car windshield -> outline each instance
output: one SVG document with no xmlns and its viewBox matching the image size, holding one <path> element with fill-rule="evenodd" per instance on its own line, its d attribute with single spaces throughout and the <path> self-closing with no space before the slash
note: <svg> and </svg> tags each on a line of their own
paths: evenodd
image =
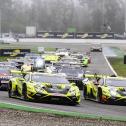
<svg viewBox="0 0 126 126">
<path fill-rule="evenodd" d="M 123 87 L 121 86 L 126 87 L 126 79 L 106 79 L 106 83 L 108 86 L 112 86 Z"/>
<path fill-rule="evenodd" d="M 32 81 L 39 82 L 43 82 L 57 84 L 69 84 L 69 82 L 66 78 L 57 76 L 49 76 L 45 75 L 35 74 L 36 75 L 32 75 Z"/>
</svg>

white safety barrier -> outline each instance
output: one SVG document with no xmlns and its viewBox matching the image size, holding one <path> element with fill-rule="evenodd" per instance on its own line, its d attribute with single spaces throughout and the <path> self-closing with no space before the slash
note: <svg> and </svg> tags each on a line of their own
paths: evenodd
<svg viewBox="0 0 126 126">
<path fill-rule="evenodd" d="M 108 39 L 49 39 L 35 38 L 22 38 L 18 40 L 20 41 L 18 42 L 49 42 L 53 43 L 51 42 L 60 43 L 85 43 L 94 44 L 98 44 L 113 43 L 124 43 L 122 44 L 126 43 L 126 40 L 122 40 Z"/>
</svg>

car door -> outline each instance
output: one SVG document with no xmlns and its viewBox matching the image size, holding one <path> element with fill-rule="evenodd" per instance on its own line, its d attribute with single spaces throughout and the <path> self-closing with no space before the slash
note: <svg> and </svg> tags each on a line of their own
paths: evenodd
<svg viewBox="0 0 126 126">
<path fill-rule="evenodd" d="M 104 80 L 103 82 L 103 79 L 99 78 L 95 78 L 97 79 L 93 79 L 95 80 L 91 82 L 93 82 L 91 88 L 91 93 L 90 91 L 92 98 L 96 100 L 97 98 L 98 90 L 98 86 L 103 84 Z"/>
</svg>

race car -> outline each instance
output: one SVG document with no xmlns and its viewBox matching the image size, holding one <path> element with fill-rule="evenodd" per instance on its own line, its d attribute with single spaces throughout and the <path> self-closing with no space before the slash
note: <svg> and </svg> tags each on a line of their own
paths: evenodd
<svg viewBox="0 0 126 126">
<path fill-rule="evenodd" d="M 34 53 L 26 53 L 24 57 L 24 59 L 35 59 L 40 56 L 40 54 Z"/>
<path fill-rule="evenodd" d="M 58 56 L 54 54 L 43 54 L 42 57 L 45 61 L 46 64 L 50 64 L 52 62 L 58 62 L 60 60 L 60 56 Z"/>
<path fill-rule="evenodd" d="M 42 101 L 57 101 L 61 102 L 60 101 L 68 103 L 75 105 L 80 103 L 80 92 L 78 88 L 75 84 L 76 83 L 71 83 L 63 76 L 55 74 L 41 73 L 36 72 L 32 73 L 33 72 L 27 72 L 23 79 L 23 77 L 15 77 L 11 79 L 10 78 L 8 89 L 8 94 L 10 98 L 13 97 L 20 98 L 26 100 L 33 100 L 41 102 Z"/>
<path fill-rule="evenodd" d="M 7 59 L 8 61 L 8 63 L 12 63 L 16 65 L 15 66 L 19 69 L 21 69 L 21 66 L 24 64 L 25 60 L 23 57 L 17 57 L 14 59 Z"/>
<path fill-rule="evenodd" d="M 102 52 L 102 47 L 100 46 L 95 46 L 97 45 L 93 46 L 90 48 L 91 53 L 92 52 Z"/>
<path fill-rule="evenodd" d="M 83 95 L 85 99 L 88 99 L 97 101 L 101 103 L 114 103 L 125 104 L 126 102 L 126 78 L 120 77 L 116 77 L 102 76 L 104 77 L 100 76 L 96 76 L 92 77 L 90 75 L 88 79 L 87 77 L 83 82 L 84 83 L 83 90 Z"/>
<path fill-rule="evenodd" d="M 71 57 L 72 56 L 68 56 L 66 57 L 60 58 L 62 59 L 58 62 L 56 63 L 59 64 L 70 64 L 73 65 L 71 64 L 76 65 L 81 65 L 79 66 L 83 65 L 79 59 Z"/>
<path fill-rule="evenodd" d="M 70 50 L 68 49 L 62 48 L 58 48 L 60 49 L 57 49 L 55 54 L 58 56 L 62 57 L 65 56 L 69 56 L 70 54 Z"/>
<path fill-rule="evenodd" d="M 64 65 L 66 66 L 62 66 L 60 67 L 55 69 L 56 72 L 64 75 L 64 77 L 65 75 L 67 79 L 72 82 L 76 83 L 76 85 L 80 88 L 78 89 L 82 89 L 83 84 L 82 83 L 84 72 L 83 68 L 79 67 L 81 66 L 69 65 Z"/>
<path fill-rule="evenodd" d="M 7 90 L 8 89 L 8 85 L 9 81 L 12 77 L 11 70 L 17 70 L 17 68 L 13 66 L 7 65 L 2 65 L 4 66 L 0 65 L 0 89 L 3 90 Z"/>
<path fill-rule="evenodd" d="M 90 56 L 86 55 L 87 54 L 77 53 L 78 52 L 71 54 L 71 57 L 79 59 L 83 65 L 83 66 L 87 67 L 89 63 L 90 65 L 91 61 L 91 60 Z"/>
<path fill-rule="evenodd" d="M 87 67 L 91 61 L 89 57 L 87 56 L 83 56 L 82 60 L 81 61 L 84 67 Z"/>
</svg>

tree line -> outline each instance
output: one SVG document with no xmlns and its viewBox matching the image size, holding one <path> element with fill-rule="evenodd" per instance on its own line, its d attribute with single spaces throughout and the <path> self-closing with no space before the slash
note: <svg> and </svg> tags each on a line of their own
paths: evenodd
<svg viewBox="0 0 126 126">
<path fill-rule="evenodd" d="M 10 32 L 21 33 L 25 32 L 25 27 L 28 26 L 36 26 L 38 31 L 61 31 L 65 32 L 69 29 L 67 28 L 72 28 L 76 29 L 76 32 L 104 32 L 104 24 L 107 24 L 111 26 L 112 32 L 119 33 L 123 33 L 125 30 L 125 9 L 124 0 L 32 0 L 28 3 L 27 3 L 23 0 L 0 0 L 0 10 L 1 28 L 2 32 Z"/>
</svg>

